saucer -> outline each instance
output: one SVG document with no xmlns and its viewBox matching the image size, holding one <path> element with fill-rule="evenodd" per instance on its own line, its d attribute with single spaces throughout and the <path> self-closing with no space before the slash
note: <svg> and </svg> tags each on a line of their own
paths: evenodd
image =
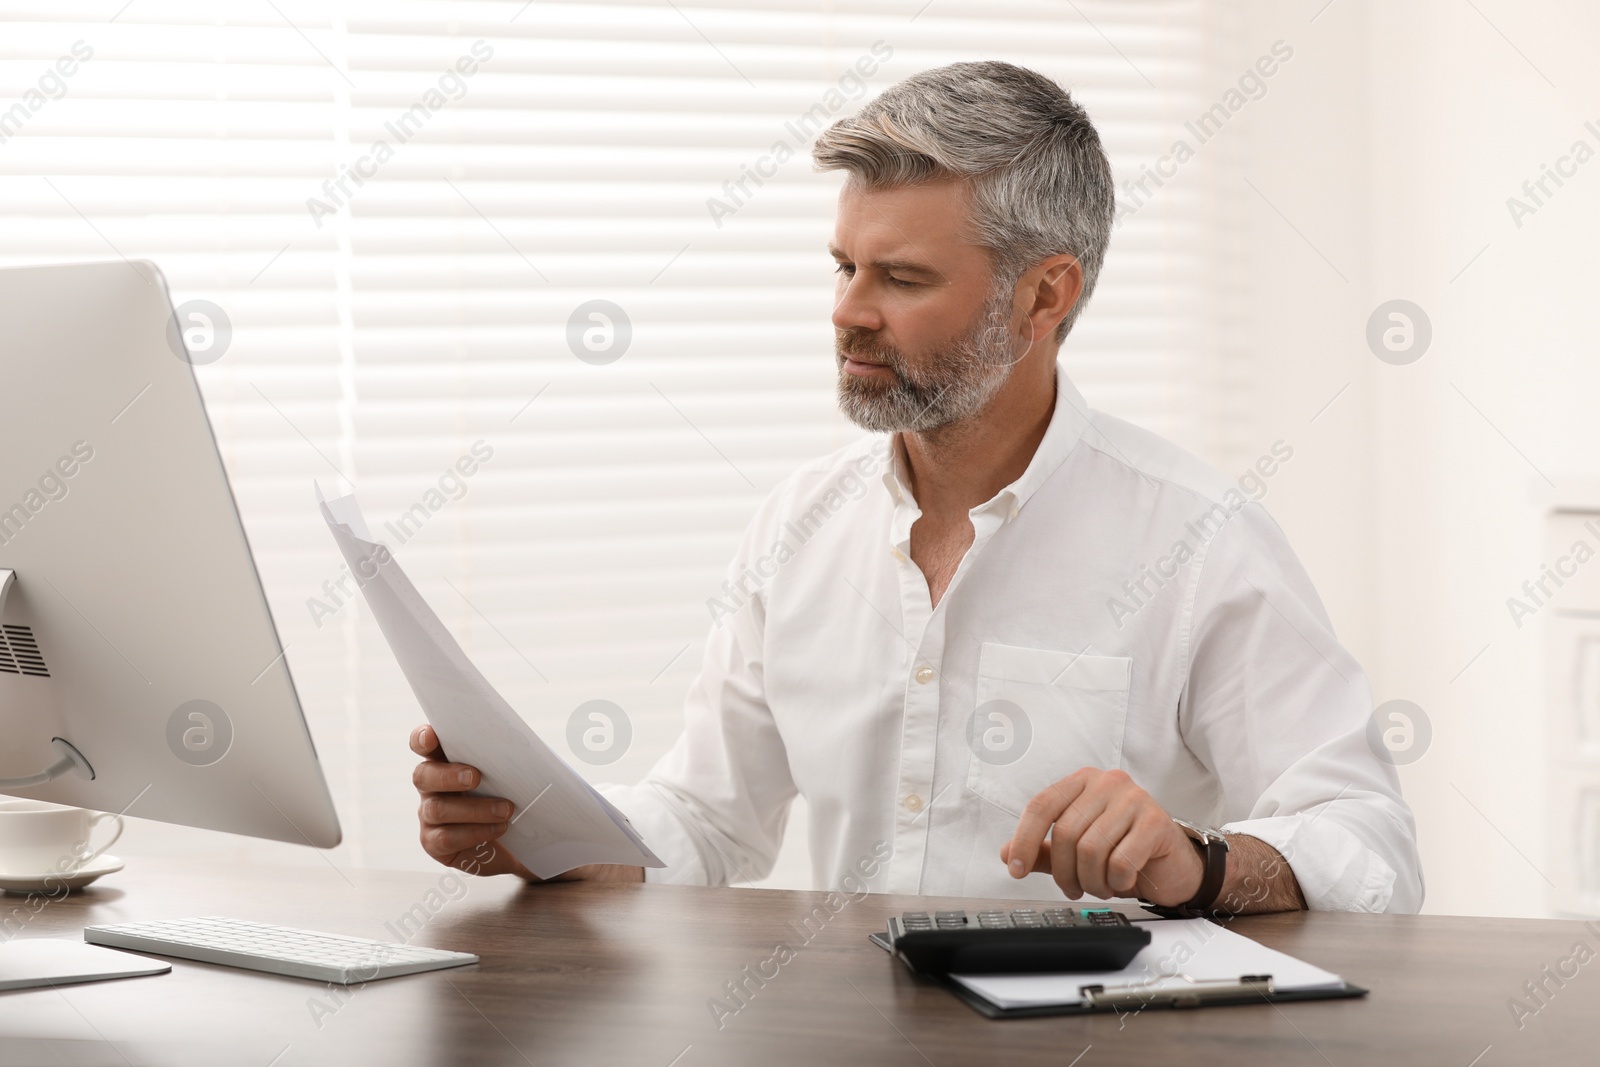
<svg viewBox="0 0 1600 1067">
<path fill-rule="evenodd" d="M 104 875 L 120 871 L 125 865 L 123 861 L 111 854 L 102 854 L 71 872 L 49 872 L 41 874 L 22 874 L 0 870 L 0 892 L 16 894 L 39 893 L 56 894 L 64 886 L 69 890 L 81 889 Z"/>
</svg>

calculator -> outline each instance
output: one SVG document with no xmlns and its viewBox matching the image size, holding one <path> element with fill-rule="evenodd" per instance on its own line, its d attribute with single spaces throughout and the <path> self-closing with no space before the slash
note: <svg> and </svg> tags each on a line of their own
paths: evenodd
<svg viewBox="0 0 1600 1067">
<path fill-rule="evenodd" d="M 1050 907 L 1046 908 L 987 909 L 970 916 L 964 911 L 910 911 L 888 918 L 889 949 L 915 971 L 931 975 L 1110 971 L 1124 968 L 1151 940 L 1149 932 L 1111 908 Z"/>
</svg>

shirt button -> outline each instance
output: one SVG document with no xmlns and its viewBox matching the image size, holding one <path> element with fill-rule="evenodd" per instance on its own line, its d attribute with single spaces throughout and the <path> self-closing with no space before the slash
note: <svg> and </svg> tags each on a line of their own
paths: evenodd
<svg viewBox="0 0 1600 1067">
<path fill-rule="evenodd" d="M 923 805 L 922 797 L 914 793 L 907 796 L 903 802 L 905 808 L 912 812 L 920 811 Z"/>
<path fill-rule="evenodd" d="M 930 666 L 924 665 L 917 669 L 914 676 L 917 682 L 921 684 L 926 684 L 932 681 L 935 676 L 935 671 Z"/>
<path fill-rule="evenodd" d="M 905 562 L 906 558 L 900 550 L 894 549 L 892 552 L 893 557 L 900 562 Z"/>
</svg>

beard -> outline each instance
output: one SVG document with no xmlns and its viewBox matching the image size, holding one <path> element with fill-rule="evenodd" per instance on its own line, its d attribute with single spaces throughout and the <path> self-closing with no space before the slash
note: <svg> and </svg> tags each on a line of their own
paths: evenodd
<svg viewBox="0 0 1600 1067">
<path fill-rule="evenodd" d="M 1012 294 L 1008 287 L 991 295 L 966 335 L 910 360 L 901 350 L 879 343 L 870 332 L 854 329 L 836 331 L 836 357 L 839 369 L 838 397 L 841 410 L 855 425 L 872 432 L 914 432 L 935 430 L 969 418 L 982 410 L 1006 382 L 1017 360 L 1013 357 L 1009 322 Z M 843 370 L 846 356 L 884 365 L 895 377 L 889 382 L 855 376 Z"/>
</svg>

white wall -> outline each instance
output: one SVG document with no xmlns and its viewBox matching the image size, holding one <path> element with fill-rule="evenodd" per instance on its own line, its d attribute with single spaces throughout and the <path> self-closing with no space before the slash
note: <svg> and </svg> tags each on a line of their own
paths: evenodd
<svg viewBox="0 0 1600 1067">
<path fill-rule="evenodd" d="M 1537 915 L 1544 909 L 1543 744 L 1538 625 L 1515 628 L 1504 602 L 1540 567 L 1540 513 L 1549 485 L 1593 475 L 1600 455 L 1600 426 L 1591 406 L 1600 393 L 1600 367 L 1586 323 L 1599 280 L 1592 247 L 1600 216 L 1600 163 L 1591 162 L 1518 228 L 1505 202 L 1581 137 L 1600 150 L 1600 138 L 1582 127 L 1596 118 L 1592 57 L 1580 47 L 1599 38 L 1600 14 L 1591 5 L 1481 4 L 1482 13 L 1450 3 L 1371 7 L 1372 79 L 1375 278 L 1390 291 L 1409 290 L 1434 314 L 1437 350 L 1403 374 L 1380 375 L 1378 501 L 1380 678 L 1436 712 L 1436 746 L 1411 774 L 1432 888 L 1432 910 Z M 1415 101 L 1409 117 L 1382 106 L 1386 94 Z M 1483 656 L 1455 678 L 1483 646 Z"/>
<path fill-rule="evenodd" d="M 1585 131 L 1595 74 L 1580 45 L 1597 40 L 1600 12 L 1552 3 L 1334 3 L 1312 21 L 1323 0 L 1251 17 L 1255 38 L 1289 37 L 1298 49 L 1292 72 L 1253 115 L 1244 173 L 1301 232 L 1264 204 L 1251 220 L 1255 422 L 1260 440 L 1283 434 L 1296 444 L 1296 458 L 1267 502 L 1308 564 L 1342 637 L 1370 671 L 1376 700 L 1407 698 L 1424 708 L 1434 729 L 1430 749 L 1400 773 L 1418 820 L 1431 912 L 1545 915 L 1544 773 L 1539 625 L 1514 626 L 1504 601 L 1540 569 L 1540 518 L 1554 484 L 1595 476 L 1600 428 L 1590 406 L 1600 394 L 1600 363 L 1584 327 L 1598 282 L 1592 247 L 1600 204 L 1600 161 L 1587 165 L 1518 228 L 1505 201 L 1581 137 L 1600 150 L 1600 137 Z M 1432 319 L 1433 345 L 1416 364 L 1394 367 L 1376 360 L 1364 341 L 1365 319 L 1377 305 L 1394 297 L 1415 301 Z M 1351 387 L 1312 425 L 1306 420 L 1347 381 Z"/>
</svg>

